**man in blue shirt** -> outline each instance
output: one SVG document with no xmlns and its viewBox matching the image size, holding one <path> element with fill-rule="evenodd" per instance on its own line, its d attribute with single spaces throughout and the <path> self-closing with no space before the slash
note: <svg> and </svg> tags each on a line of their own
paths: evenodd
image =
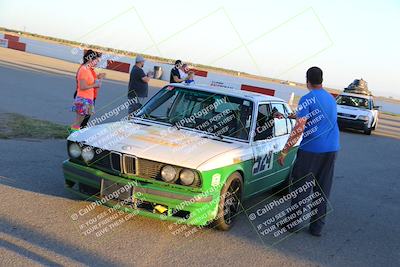
<svg viewBox="0 0 400 267">
<path fill-rule="evenodd" d="M 294 146 L 303 135 L 303 138 L 300 144 L 295 163 L 292 171 L 291 206 L 290 213 L 285 216 L 291 220 L 285 223 L 286 230 L 293 232 L 297 232 L 300 228 L 301 223 L 310 217 L 310 225 L 309 230 L 312 235 L 319 236 L 325 223 L 325 218 L 327 211 L 327 203 L 331 188 L 336 154 L 339 149 L 339 131 L 337 123 L 337 110 L 335 100 L 331 94 L 322 88 L 323 75 L 322 70 L 317 67 L 313 67 L 307 70 L 307 87 L 310 92 L 303 96 L 299 102 L 297 112 L 296 124 L 286 144 L 280 154 L 278 161 L 282 166 L 290 149 Z"/>
</svg>

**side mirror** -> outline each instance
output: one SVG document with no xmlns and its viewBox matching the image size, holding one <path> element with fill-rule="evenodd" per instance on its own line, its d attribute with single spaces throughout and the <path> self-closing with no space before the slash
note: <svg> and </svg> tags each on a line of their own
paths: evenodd
<svg viewBox="0 0 400 267">
<path fill-rule="evenodd" d="M 276 119 L 287 119 L 287 115 L 285 114 L 283 114 L 279 112 L 275 112 L 273 118 Z"/>
<path fill-rule="evenodd" d="M 381 106 L 373 106 L 373 109 L 378 110 L 380 110 Z"/>
</svg>

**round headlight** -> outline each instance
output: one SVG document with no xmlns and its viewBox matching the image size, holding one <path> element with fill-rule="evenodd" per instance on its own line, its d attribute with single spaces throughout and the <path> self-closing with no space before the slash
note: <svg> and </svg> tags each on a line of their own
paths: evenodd
<svg viewBox="0 0 400 267">
<path fill-rule="evenodd" d="M 181 184 L 186 185 L 192 185 L 194 183 L 195 179 L 195 175 L 194 171 L 188 169 L 184 169 L 180 172 L 180 176 L 179 176 Z"/>
<path fill-rule="evenodd" d="M 82 151 L 80 147 L 77 143 L 73 143 L 71 144 L 70 144 L 68 149 L 69 153 L 69 155 L 73 158 L 78 158 L 81 154 Z"/>
<path fill-rule="evenodd" d="M 176 179 L 177 173 L 175 168 L 169 165 L 165 165 L 161 170 L 161 177 L 165 182 L 169 182 L 170 183 L 175 181 Z"/>
<path fill-rule="evenodd" d="M 85 162 L 89 162 L 89 161 L 93 160 L 95 153 L 93 149 L 94 148 L 92 148 L 88 146 L 89 147 L 85 147 L 82 151 L 81 155 L 83 159 Z"/>
</svg>

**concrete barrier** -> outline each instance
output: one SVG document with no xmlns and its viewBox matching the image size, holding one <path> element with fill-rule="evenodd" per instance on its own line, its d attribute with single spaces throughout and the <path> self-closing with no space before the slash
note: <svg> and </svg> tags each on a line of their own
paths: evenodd
<svg viewBox="0 0 400 267">
<path fill-rule="evenodd" d="M 272 96 L 276 95 L 275 94 L 275 90 L 267 88 L 242 84 L 241 86 L 241 90 L 253 92 L 264 94 Z"/>
<path fill-rule="evenodd" d="M 8 39 L 10 41 L 19 42 L 19 36 L 12 35 L 8 34 L 4 34 L 4 39 Z"/>
<path fill-rule="evenodd" d="M 107 60 L 107 64 L 106 69 L 108 69 L 122 72 L 129 73 L 130 69 L 130 65 L 129 63 L 119 62 L 120 61 Z"/>
<path fill-rule="evenodd" d="M 81 49 L 74 47 L 56 43 L 46 42 L 39 40 L 26 38 L 21 36 L 20 41 L 26 44 L 26 52 L 39 55 L 55 58 L 75 63 L 79 63 L 83 56 L 83 52 Z"/>
<path fill-rule="evenodd" d="M 24 42 L 20 42 L 20 40 L 19 36 L 15 35 L 7 34 L 3 34 L 0 37 L 2 41 L 0 41 L 0 45 L 1 47 L 5 47 L 16 50 L 22 51 L 26 51 L 26 45 Z"/>
<path fill-rule="evenodd" d="M 189 70 L 192 71 L 193 71 L 196 76 L 205 77 L 207 77 L 208 73 L 207 71 L 195 69 L 193 68 Z"/>
<path fill-rule="evenodd" d="M 0 37 L 0 47 L 7 48 L 8 48 L 8 39 L 4 39 Z"/>
<path fill-rule="evenodd" d="M 285 100 L 289 100 L 292 93 L 297 96 L 301 96 L 307 93 L 308 91 L 292 85 L 280 84 L 225 74 L 217 72 L 194 69 L 195 73 L 195 78 L 196 84 L 202 84 L 240 90 L 252 90 L 260 93 L 271 94 L 274 90 L 274 95 Z M 83 56 L 84 48 L 25 37 L 21 37 L 17 35 L 0 33 L 0 47 L 6 47 L 30 53 L 59 59 L 80 64 Z M 98 67 L 108 69 L 112 68 L 126 73 L 131 70 L 135 62 L 135 58 L 111 53 L 104 53 Z M 170 72 L 173 67 L 172 64 L 161 63 L 150 60 L 146 60 L 144 68 L 143 68 L 146 73 L 154 70 L 154 66 L 160 66 L 162 70 L 161 80 L 170 81 Z M 376 99 L 375 104 L 382 106 L 382 110 L 395 113 L 399 113 L 399 109 L 398 104 Z"/>
<path fill-rule="evenodd" d="M 227 88 L 232 89 L 251 91 L 269 95 L 273 95 L 288 100 L 292 92 L 298 95 L 302 95 L 308 92 L 302 89 L 280 84 L 269 83 L 259 80 L 234 76 L 231 75 L 192 68 L 191 70 L 195 72 L 195 78 L 196 84 L 202 84 Z M 0 44 L 3 43 L 3 46 L 7 41 L 7 47 L 23 51 L 30 53 L 59 59 L 75 63 L 81 63 L 85 48 L 73 46 L 24 37 L 21 37 L 8 34 L 0 34 Z M 98 66 L 101 68 L 114 70 L 126 73 L 129 73 L 135 63 L 135 58 L 111 53 L 104 53 Z M 147 60 L 143 68 L 146 73 L 154 70 L 154 66 L 159 66 L 162 70 L 161 80 L 170 81 L 170 72 L 174 65 Z"/>
<path fill-rule="evenodd" d="M 26 51 L 26 45 L 25 43 L 17 42 L 19 41 L 8 40 L 8 48 L 21 51 Z"/>
</svg>

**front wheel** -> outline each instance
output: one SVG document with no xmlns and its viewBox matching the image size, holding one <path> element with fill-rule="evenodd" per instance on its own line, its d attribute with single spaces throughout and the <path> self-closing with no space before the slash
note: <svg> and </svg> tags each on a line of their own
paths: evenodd
<svg viewBox="0 0 400 267">
<path fill-rule="evenodd" d="M 364 134 L 369 135 L 371 135 L 372 129 L 373 128 L 368 128 L 364 130 Z"/>
<path fill-rule="evenodd" d="M 217 217 L 214 222 L 217 229 L 225 231 L 229 230 L 233 224 L 240 209 L 241 203 L 241 198 L 243 187 L 243 180 L 241 175 L 237 171 L 228 178 L 226 182 L 221 191 L 219 206 L 218 210 Z"/>
</svg>

